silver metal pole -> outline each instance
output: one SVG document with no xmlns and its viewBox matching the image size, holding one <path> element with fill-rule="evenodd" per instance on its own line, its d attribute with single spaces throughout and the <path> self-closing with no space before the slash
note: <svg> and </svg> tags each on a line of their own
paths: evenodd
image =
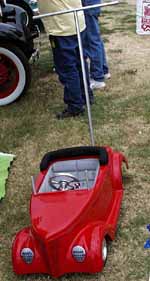
<svg viewBox="0 0 150 281">
<path fill-rule="evenodd" d="M 32 176 L 31 175 L 32 187 L 33 194 L 36 194 L 36 191 L 34 177 Z"/>
<path fill-rule="evenodd" d="M 92 124 L 91 111 L 89 97 L 87 81 L 86 73 L 85 68 L 84 56 L 83 51 L 82 41 L 81 37 L 79 21 L 78 16 L 78 12 L 76 11 L 75 10 L 74 15 L 75 21 L 77 33 L 78 42 L 80 55 L 81 64 L 83 79 L 85 93 L 87 109 L 88 115 L 88 119 L 90 135 L 91 143 L 94 147 L 95 144 L 94 139 L 93 127 Z"/>
<path fill-rule="evenodd" d="M 119 1 L 112 1 L 110 2 L 103 3 L 101 4 L 91 5 L 84 7 L 82 7 L 74 9 L 70 9 L 56 12 L 51 13 L 47 13 L 39 15 L 33 17 L 33 19 L 37 19 L 44 18 L 52 16 L 65 14 L 70 13 L 78 12 L 79 11 L 83 11 L 88 9 L 100 7 L 104 7 L 108 6 L 115 5 L 119 4 Z"/>
</svg>

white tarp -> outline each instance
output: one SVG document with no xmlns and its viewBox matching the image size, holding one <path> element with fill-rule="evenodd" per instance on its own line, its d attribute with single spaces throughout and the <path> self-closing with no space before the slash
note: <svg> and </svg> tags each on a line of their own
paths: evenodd
<svg viewBox="0 0 150 281">
<path fill-rule="evenodd" d="M 137 34 L 146 35 L 150 35 L 150 0 L 137 0 L 137 9 L 136 26 L 136 30 Z"/>
</svg>

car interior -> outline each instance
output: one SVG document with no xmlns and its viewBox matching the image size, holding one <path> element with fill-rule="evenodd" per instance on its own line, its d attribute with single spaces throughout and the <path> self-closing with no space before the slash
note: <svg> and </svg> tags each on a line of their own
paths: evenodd
<svg viewBox="0 0 150 281">
<path fill-rule="evenodd" d="M 62 191 L 78 189 L 90 189 L 95 186 L 94 185 L 96 181 L 98 173 L 100 168 L 100 164 L 99 159 L 93 158 L 79 159 L 71 160 L 59 161 L 55 162 L 50 166 L 44 179 L 42 183 L 38 193 L 42 193 L 56 191 Z"/>
</svg>

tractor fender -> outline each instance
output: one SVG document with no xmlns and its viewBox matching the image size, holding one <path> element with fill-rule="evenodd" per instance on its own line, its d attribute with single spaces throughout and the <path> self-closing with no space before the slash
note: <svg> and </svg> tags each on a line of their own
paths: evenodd
<svg viewBox="0 0 150 281">
<path fill-rule="evenodd" d="M 22 41 L 22 39 L 23 33 L 17 30 L 16 29 L 15 27 L 9 24 L 0 23 L 0 40 L 2 40 L 2 39 L 6 41 L 12 41 L 12 40 L 17 42 L 18 41 Z"/>
<path fill-rule="evenodd" d="M 13 44 L 19 48 L 21 48 L 20 49 L 28 59 L 30 58 L 33 52 L 33 48 L 34 48 L 33 44 L 33 40 L 29 41 L 27 41 L 24 35 L 21 31 L 17 30 L 16 30 L 15 26 L 14 26 L 7 24 L 0 23 L 0 42 L 5 42 Z"/>
</svg>

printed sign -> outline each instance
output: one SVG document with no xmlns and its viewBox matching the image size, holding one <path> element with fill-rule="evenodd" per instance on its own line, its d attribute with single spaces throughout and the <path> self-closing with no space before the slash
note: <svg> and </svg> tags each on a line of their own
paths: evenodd
<svg viewBox="0 0 150 281">
<path fill-rule="evenodd" d="M 136 30 L 137 34 L 144 35 L 149 35 L 150 33 L 150 0 L 137 0 L 137 15 L 136 26 Z"/>
</svg>

